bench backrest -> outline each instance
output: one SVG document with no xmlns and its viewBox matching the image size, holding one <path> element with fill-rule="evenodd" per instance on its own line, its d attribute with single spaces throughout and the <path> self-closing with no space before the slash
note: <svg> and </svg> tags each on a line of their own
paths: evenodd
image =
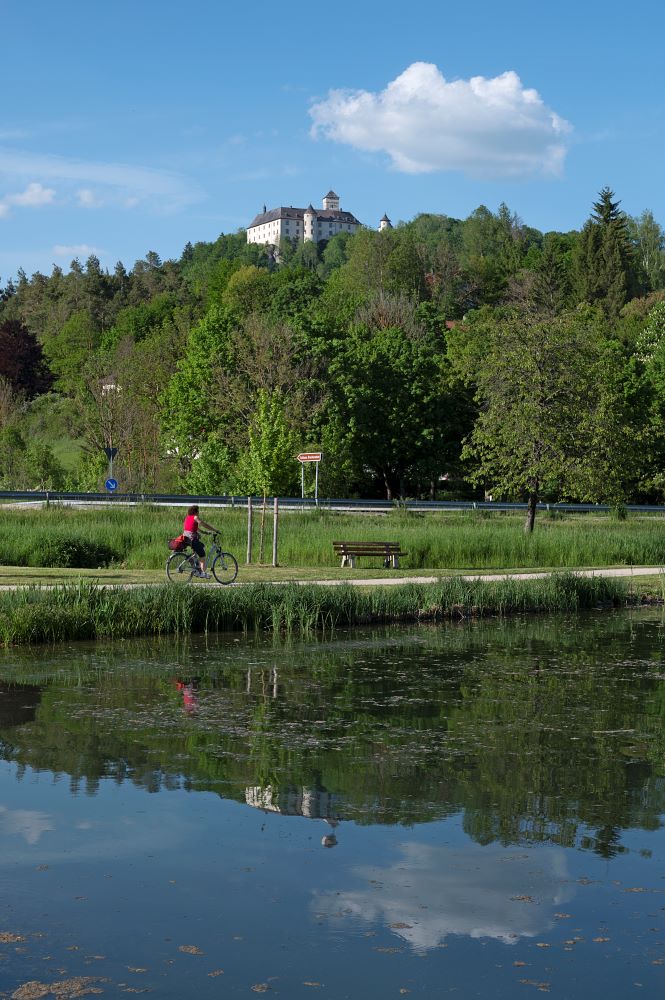
<svg viewBox="0 0 665 1000">
<path fill-rule="evenodd" d="M 398 554 L 400 551 L 400 543 L 396 542 L 374 541 L 359 541 L 355 542 L 347 541 L 333 541 L 333 547 L 336 552 L 343 554 L 347 552 L 354 553 L 361 553 L 370 554 L 374 552 L 378 554 Z"/>
</svg>

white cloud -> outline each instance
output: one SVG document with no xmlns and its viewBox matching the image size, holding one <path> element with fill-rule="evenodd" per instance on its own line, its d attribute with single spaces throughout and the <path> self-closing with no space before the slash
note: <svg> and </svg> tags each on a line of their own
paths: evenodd
<svg viewBox="0 0 665 1000">
<path fill-rule="evenodd" d="M 17 835 L 22 837 L 28 844 L 33 845 L 38 842 L 43 833 L 55 830 L 52 818 L 49 814 L 33 810 L 12 810 L 0 804 L 0 831 L 4 834 Z"/>
<path fill-rule="evenodd" d="M 571 899 L 573 892 L 568 882 L 564 852 L 557 848 L 540 849 L 535 863 L 535 851 L 517 853 L 494 847 L 467 846 L 463 850 L 413 842 L 401 844 L 401 854 L 397 863 L 387 868 L 376 866 L 355 868 L 354 873 L 362 884 L 361 888 L 324 892 L 314 897 L 312 906 L 317 915 L 344 915 L 373 925 L 385 924 L 414 949 L 422 953 L 439 945 L 450 935 L 493 939 L 509 944 L 544 933 L 553 925 L 555 909 Z"/>
<path fill-rule="evenodd" d="M 53 202 L 55 195 L 55 190 L 51 188 L 46 188 L 41 183 L 31 182 L 23 192 L 14 194 L 7 195 L 4 201 L 8 204 L 26 207 L 40 207 Z"/>
<path fill-rule="evenodd" d="M 86 258 L 92 255 L 99 256 L 104 252 L 97 248 L 86 244 L 70 245 L 61 245 L 57 244 L 52 249 L 52 253 L 59 257 L 72 258 Z"/>
<path fill-rule="evenodd" d="M 490 79 L 480 76 L 464 80 L 447 81 L 435 64 L 417 62 L 410 66 L 381 92 L 331 90 L 327 98 L 311 106 L 312 134 L 350 145 L 359 150 L 387 153 L 398 170 L 408 173 L 422 173 L 443 170 L 459 170 L 472 175 L 520 177 L 532 174 L 557 174 L 561 170 L 566 152 L 566 136 L 572 126 L 544 104 L 536 90 L 525 88 L 517 74 L 509 71 Z"/>
<path fill-rule="evenodd" d="M 50 204 L 53 202 L 56 193 L 54 189 L 44 187 L 41 183 L 33 182 L 28 184 L 23 192 L 8 194 L 0 202 L 0 218 L 8 216 L 10 206 L 29 207 L 35 208 Z"/>
<path fill-rule="evenodd" d="M 0 148 L 0 176 L 23 178 L 27 176 L 39 176 L 44 182 L 57 181 L 80 200 L 80 191 L 95 192 L 96 198 L 122 205 L 129 201 L 146 203 L 160 211 L 177 210 L 201 199 L 201 193 L 198 187 L 179 175 L 167 171 L 118 163 L 94 162 Z"/>
<path fill-rule="evenodd" d="M 101 206 L 102 202 L 90 188 L 81 188 L 75 193 L 80 207 L 89 208 L 93 208 Z"/>
</svg>

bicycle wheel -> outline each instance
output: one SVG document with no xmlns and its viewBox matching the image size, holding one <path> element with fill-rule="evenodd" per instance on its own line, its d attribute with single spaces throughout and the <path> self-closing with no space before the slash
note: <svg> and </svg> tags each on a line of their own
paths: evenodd
<svg viewBox="0 0 665 1000">
<path fill-rule="evenodd" d="M 236 578 L 238 571 L 238 565 L 234 556 L 227 552 L 220 552 L 213 561 L 212 566 L 212 571 L 217 582 L 223 585 L 227 585 L 233 582 Z"/>
<path fill-rule="evenodd" d="M 188 584 L 191 580 L 195 572 L 195 568 L 191 561 L 191 557 L 183 552 L 174 552 L 168 559 L 166 565 L 166 574 L 168 579 L 171 583 L 184 584 Z"/>
</svg>

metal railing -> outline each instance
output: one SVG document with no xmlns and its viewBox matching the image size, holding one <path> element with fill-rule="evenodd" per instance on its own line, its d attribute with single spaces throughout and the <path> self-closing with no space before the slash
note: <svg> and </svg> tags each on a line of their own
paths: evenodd
<svg viewBox="0 0 665 1000">
<path fill-rule="evenodd" d="M 42 503 L 124 505 L 143 504 L 173 506 L 187 506 L 196 503 L 209 507 L 247 508 L 248 497 L 223 495 L 215 496 L 189 494 L 105 493 L 50 491 L 0 491 L 0 501 L 12 501 L 20 503 Z M 392 501 L 372 499 L 342 498 L 319 499 L 292 497 L 278 497 L 278 503 L 282 510 L 302 510 L 321 509 L 366 512 L 389 512 L 398 509 L 421 512 L 474 510 L 498 512 L 525 511 L 528 505 L 523 502 L 456 500 L 406 500 Z M 538 511 L 545 512 L 609 513 L 611 505 L 583 503 L 544 503 L 538 503 Z M 649 505 L 629 504 L 624 507 L 628 512 L 665 514 L 665 505 Z M 263 504 L 263 497 L 255 497 L 251 498 L 254 506 Z"/>
</svg>

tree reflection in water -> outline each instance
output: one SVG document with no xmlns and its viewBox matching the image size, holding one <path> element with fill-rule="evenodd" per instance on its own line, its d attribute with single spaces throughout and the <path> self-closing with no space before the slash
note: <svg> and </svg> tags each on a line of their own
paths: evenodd
<svg viewBox="0 0 665 1000">
<path fill-rule="evenodd" d="M 83 783 L 90 794 L 102 778 L 131 782 L 150 791 L 175 787 L 212 791 L 260 809 L 327 821 L 330 828 L 321 843 L 334 846 L 339 819 L 362 824 L 414 824 L 459 813 L 466 833 L 479 845 L 548 844 L 581 847 L 609 857 L 623 850 L 622 833 L 629 828 L 655 829 L 665 808 L 665 696 L 660 618 L 654 614 L 606 613 L 585 617 L 353 632 L 344 637 L 299 643 L 274 639 L 201 638 L 177 645 L 171 641 L 2 652 L 3 684 L 0 690 L 0 756 L 25 767 L 68 774 L 74 790 Z"/>
</svg>

